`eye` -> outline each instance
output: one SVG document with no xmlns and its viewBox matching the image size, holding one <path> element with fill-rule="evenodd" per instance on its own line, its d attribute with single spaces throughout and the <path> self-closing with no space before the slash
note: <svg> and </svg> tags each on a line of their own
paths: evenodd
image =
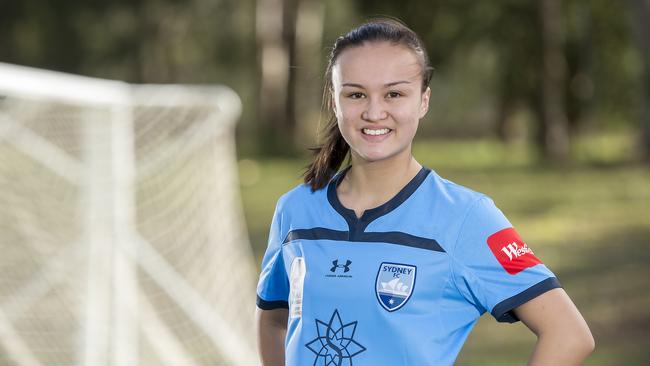
<svg viewBox="0 0 650 366">
<path fill-rule="evenodd" d="M 387 95 L 388 98 L 398 98 L 402 96 L 402 93 L 395 91 L 390 91 Z"/>
<path fill-rule="evenodd" d="M 354 92 L 349 94 L 348 93 L 348 98 L 355 99 L 360 99 L 364 97 L 364 94 L 363 94 L 359 92 Z"/>
</svg>

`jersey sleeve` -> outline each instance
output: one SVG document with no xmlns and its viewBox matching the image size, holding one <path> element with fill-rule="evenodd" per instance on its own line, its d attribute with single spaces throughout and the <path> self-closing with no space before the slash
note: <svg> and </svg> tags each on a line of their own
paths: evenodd
<svg viewBox="0 0 650 366">
<path fill-rule="evenodd" d="M 491 199 L 482 196 L 470 209 L 462 224 L 452 255 L 452 269 L 455 283 L 462 295 L 482 313 L 488 310 L 500 322 L 515 322 L 519 320 L 512 310 L 530 300 L 550 290 L 561 286 L 554 274 L 536 257 L 532 250 L 521 238 L 500 210 L 496 207 Z"/>
<path fill-rule="evenodd" d="M 269 310 L 280 308 L 288 308 L 289 284 L 282 253 L 282 215 L 280 202 L 277 204 L 273 217 L 268 238 L 268 246 L 262 261 L 261 271 L 257 287 L 257 305 L 260 309 Z"/>
</svg>

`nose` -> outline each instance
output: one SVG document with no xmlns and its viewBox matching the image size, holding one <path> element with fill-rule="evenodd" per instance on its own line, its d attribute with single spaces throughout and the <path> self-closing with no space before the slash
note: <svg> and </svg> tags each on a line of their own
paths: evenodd
<svg viewBox="0 0 650 366">
<path fill-rule="evenodd" d="M 369 98 L 366 110 L 362 114 L 362 119 L 369 121 L 377 121 L 382 120 L 387 118 L 388 114 L 386 110 L 383 102 L 381 99 L 373 98 Z"/>
</svg>

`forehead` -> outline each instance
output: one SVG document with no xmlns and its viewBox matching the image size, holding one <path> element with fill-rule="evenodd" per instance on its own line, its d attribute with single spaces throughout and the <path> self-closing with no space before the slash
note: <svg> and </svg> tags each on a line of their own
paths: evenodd
<svg viewBox="0 0 650 366">
<path fill-rule="evenodd" d="M 333 68 L 333 83 L 358 83 L 363 85 L 391 83 L 395 81 L 420 79 L 422 66 L 417 55 L 407 47 L 386 42 L 374 42 L 352 47 L 343 51 L 339 56 Z"/>
</svg>

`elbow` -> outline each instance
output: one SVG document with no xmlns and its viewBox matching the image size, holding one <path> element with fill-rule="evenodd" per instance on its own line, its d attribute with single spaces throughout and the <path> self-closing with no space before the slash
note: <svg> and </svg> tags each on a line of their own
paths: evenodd
<svg viewBox="0 0 650 366">
<path fill-rule="evenodd" d="M 595 340 L 591 332 L 587 332 L 583 337 L 582 345 L 581 348 L 585 354 L 587 356 L 594 352 L 595 348 Z"/>
<path fill-rule="evenodd" d="M 591 354 L 595 349 L 595 340 L 589 328 L 585 326 L 584 328 L 574 334 L 575 341 L 574 345 L 576 352 L 579 352 L 585 355 L 585 357 Z"/>
<path fill-rule="evenodd" d="M 575 329 L 559 331 L 547 332 L 540 334 L 538 340 L 539 344 L 545 344 L 541 346 L 561 359 L 567 361 L 566 364 L 579 364 L 585 360 L 595 349 L 595 341 L 593 336 L 588 329 Z"/>
<path fill-rule="evenodd" d="M 588 336 L 584 336 L 575 346 L 574 351 L 583 361 L 590 356 L 594 352 L 595 348 L 595 341 L 590 332 Z"/>
<path fill-rule="evenodd" d="M 582 360 L 586 358 L 596 349 L 596 342 L 591 332 L 587 329 L 586 331 L 578 332 L 573 334 L 569 336 L 571 338 L 565 338 L 564 342 L 569 352 L 577 356 L 581 355 Z"/>
</svg>

